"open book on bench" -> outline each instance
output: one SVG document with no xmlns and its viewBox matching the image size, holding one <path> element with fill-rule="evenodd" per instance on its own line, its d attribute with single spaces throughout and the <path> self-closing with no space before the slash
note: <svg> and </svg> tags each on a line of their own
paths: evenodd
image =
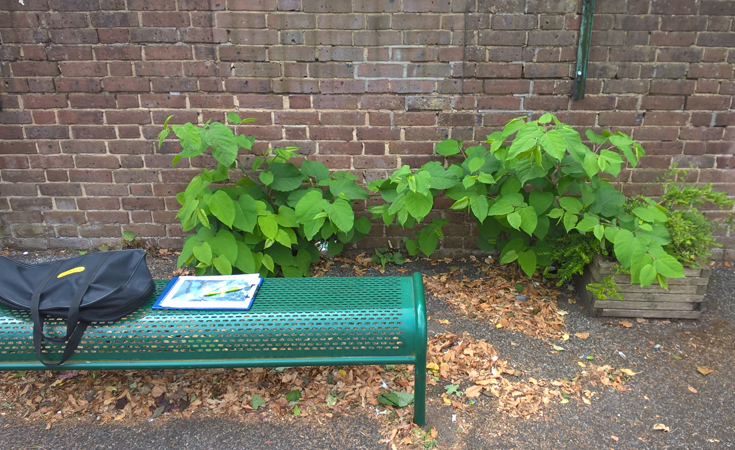
<svg viewBox="0 0 735 450">
<path fill-rule="evenodd" d="M 181 309 L 204 310 L 248 310 L 252 307 L 255 296 L 263 279 L 257 274 L 241 274 L 239 275 L 200 276 L 181 276 L 172 279 L 153 305 L 153 309 Z"/>
</svg>

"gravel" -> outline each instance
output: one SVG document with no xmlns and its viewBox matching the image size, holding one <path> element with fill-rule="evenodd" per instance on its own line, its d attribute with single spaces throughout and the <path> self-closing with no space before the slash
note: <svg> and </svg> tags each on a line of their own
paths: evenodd
<svg viewBox="0 0 735 450">
<path fill-rule="evenodd" d="M 468 332 L 476 339 L 487 339 L 510 365 L 521 372 L 521 376 L 548 379 L 571 378 L 580 372 L 578 362 L 583 355 L 593 355 L 595 364 L 630 369 L 637 373 L 624 393 L 608 387 L 595 395 L 590 406 L 574 401 L 545 408 L 543 414 L 530 420 L 515 419 L 499 413 L 494 400 L 483 396 L 465 412 L 458 412 L 443 404 L 432 389 L 428 394 L 426 429 L 433 426 L 439 431 L 438 448 L 477 449 L 716 449 L 735 448 L 735 360 L 735 268 L 714 269 L 705 302 L 706 310 L 700 320 L 649 320 L 641 324 L 630 318 L 631 328 L 620 327 L 620 319 L 591 318 L 576 304 L 562 297 L 559 308 L 568 312 L 565 332 L 573 336 L 567 341 L 558 343 L 566 349 L 553 355 L 548 342 L 455 315 L 447 304 L 427 294 L 427 311 L 432 318 L 449 320 L 449 325 L 441 325 L 435 320 L 429 321 L 429 333 Z M 0 448 L 170 449 L 241 448 L 259 449 L 298 448 L 386 448 L 380 423 L 358 409 L 352 414 L 316 422 L 290 418 L 283 421 L 256 414 L 246 419 L 173 419 L 129 425 L 86 426 L 72 423 L 46 430 L 40 425 L 0 417 Z M 365 276 L 406 275 L 414 271 L 429 274 L 447 271 L 450 265 L 459 265 L 468 276 L 477 276 L 470 263 L 459 260 L 433 265 L 423 259 L 399 267 L 389 265 L 384 275 L 377 270 L 366 271 Z M 175 255 L 148 257 L 148 264 L 154 278 L 168 278 L 175 268 Z M 75 256 L 75 252 L 5 252 L 4 255 L 28 262 L 37 262 Z M 338 262 L 326 276 L 355 276 L 351 266 L 342 267 Z M 708 366 L 715 371 L 705 376 L 697 372 L 697 366 Z M 654 424 L 665 424 L 670 432 L 653 430 Z M 590 337 L 584 340 L 573 337 L 578 332 L 590 333 Z M 452 413 L 457 413 L 457 422 L 451 422 Z"/>
</svg>

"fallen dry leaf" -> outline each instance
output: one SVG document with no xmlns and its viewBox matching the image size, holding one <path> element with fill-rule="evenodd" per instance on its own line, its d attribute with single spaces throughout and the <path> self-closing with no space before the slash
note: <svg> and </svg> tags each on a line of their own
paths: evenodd
<svg viewBox="0 0 735 450">
<path fill-rule="evenodd" d="M 692 392 L 693 393 L 698 393 L 697 389 L 696 389 L 693 387 L 692 386 L 688 386 L 688 390 Z"/>
<path fill-rule="evenodd" d="M 616 442 L 618 442 L 619 438 L 617 436 L 613 435 L 611 435 L 610 438 Z"/>
<path fill-rule="evenodd" d="M 575 333 L 575 336 L 580 339 L 586 340 L 590 335 L 590 333 L 586 332 L 582 332 L 584 333 Z"/>
<path fill-rule="evenodd" d="M 628 328 L 632 328 L 633 325 L 629 321 L 623 320 L 618 323 L 623 327 Z"/>
<path fill-rule="evenodd" d="M 637 374 L 637 373 L 632 371 L 632 370 L 622 368 L 624 369 L 619 369 L 619 371 L 629 376 L 633 376 Z"/>
<path fill-rule="evenodd" d="M 474 398 L 479 397 L 484 387 L 477 385 L 469 387 L 465 390 L 465 394 L 467 398 Z"/>
<path fill-rule="evenodd" d="M 670 428 L 660 423 L 658 423 L 653 426 L 653 430 L 668 432 L 670 431 Z"/>
<path fill-rule="evenodd" d="M 448 320 L 438 320 L 438 323 L 445 325 L 449 325 L 450 323 L 450 321 Z"/>
<path fill-rule="evenodd" d="M 713 372 L 714 370 L 706 366 L 698 366 L 697 369 L 698 372 L 705 376 Z"/>
</svg>

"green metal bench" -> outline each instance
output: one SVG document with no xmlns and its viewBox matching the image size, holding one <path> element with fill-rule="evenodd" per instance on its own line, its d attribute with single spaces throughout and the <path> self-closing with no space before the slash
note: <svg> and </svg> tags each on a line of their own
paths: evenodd
<svg viewBox="0 0 735 450">
<path fill-rule="evenodd" d="M 414 422 L 422 426 L 425 420 L 426 316 L 422 276 L 416 273 L 411 277 L 274 278 L 264 280 L 250 311 L 216 311 L 152 310 L 151 305 L 167 284 L 167 280 L 157 280 L 155 293 L 147 304 L 121 320 L 109 323 L 92 323 L 76 352 L 61 368 L 67 370 L 110 370 L 259 367 L 396 364 L 415 364 L 415 389 Z M 32 340 L 32 320 L 28 312 L 0 307 L 0 370 L 48 370 L 36 357 Z M 47 319 L 47 331 L 64 331 L 66 323 L 60 319 Z M 46 345 L 46 353 L 50 360 L 58 360 L 62 352 Z"/>
</svg>

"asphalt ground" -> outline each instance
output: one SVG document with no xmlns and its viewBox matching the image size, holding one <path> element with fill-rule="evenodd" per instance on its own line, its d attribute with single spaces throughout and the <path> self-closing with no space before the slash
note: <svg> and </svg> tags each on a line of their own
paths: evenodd
<svg viewBox="0 0 735 450">
<path fill-rule="evenodd" d="M 574 377 L 580 370 L 578 363 L 584 355 L 594 355 L 595 363 L 628 368 L 636 372 L 623 393 L 611 388 L 601 389 L 588 405 L 576 401 L 551 405 L 529 420 L 514 418 L 499 412 L 494 399 L 482 396 L 463 412 L 455 410 L 438 397 L 442 387 L 429 387 L 426 430 L 432 427 L 439 431 L 435 443 L 427 439 L 427 447 L 462 449 L 735 449 L 735 268 L 724 267 L 713 270 L 705 302 L 705 311 L 699 320 L 651 320 L 641 323 L 629 319 L 631 328 L 620 326 L 620 319 L 590 318 L 577 304 L 561 298 L 558 308 L 567 311 L 565 333 L 590 333 L 590 338 L 564 341 L 565 352 L 550 352 L 549 342 L 456 315 L 445 302 L 427 294 L 430 333 L 449 331 L 455 333 L 469 332 L 476 340 L 487 339 L 507 362 L 524 376 L 550 380 Z M 195 415 L 188 419 L 162 416 L 152 421 L 101 425 L 88 421 L 64 421 L 47 430 L 44 423 L 31 423 L 0 410 L 0 449 L 387 449 L 385 422 L 370 409 L 357 408 L 335 417 L 278 417 L 265 412 L 233 417 Z M 167 277 L 174 268 L 172 257 L 148 258 L 154 277 Z M 49 252 L 25 254 L 17 253 L 8 256 L 32 262 L 74 255 Z M 428 274 L 444 271 L 446 266 L 417 261 L 402 267 Z M 335 267 L 327 276 L 354 276 L 352 269 Z M 473 276 L 472 264 L 460 264 L 467 276 Z M 714 370 L 705 376 L 696 370 L 701 365 Z M 653 430 L 655 424 L 664 424 L 670 431 Z M 385 275 L 397 275 L 394 265 Z M 449 325 L 440 325 L 438 320 L 449 320 Z M 375 270 L 365 275 L 380 276 Z"/>
</svg>

